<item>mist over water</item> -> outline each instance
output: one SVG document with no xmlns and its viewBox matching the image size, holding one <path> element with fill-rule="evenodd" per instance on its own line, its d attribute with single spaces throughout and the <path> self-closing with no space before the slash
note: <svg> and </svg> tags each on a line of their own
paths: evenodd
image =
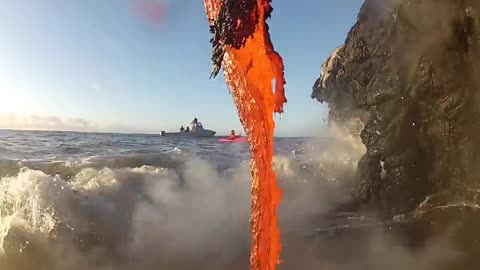
<svg viewBox="0 0 480 270">
<path fill-rule="evenodd" d="M 0 131 L 0 269 L 16 270 L 45 269 L 61 270 L 160 269 L 248 269 L 250 245 L 249 221 L 250 209 L 250 175 L 248 166 L 249 154 L 247 144 L 223 144 L 217 142 L 217 138 L 196 140 L 188 139 L 179 140 L 147 135 L 94 134 L 59 132 Z M 371 230 L 362 237 L 319 235 L 313 229 L 338 225 L 333 217 L 340 206 L 350 201 L 350 189 L 357 162 L 365 150 L 359 139 L 344 135 L 333 127 L 324 137 L 315 139 L 299 138 L 276 138 L 274 167 L 283 192 L 283 199 L 279 210 L 283 249 L 281 269 L 384 269 L 390 261 L 397 260 L 396 269 L 436 269 L 428 267 L 453 256 L 447 245 L 436 245 L 414 254 L 402 248 L 400 242 L 383 235 L 381 230 Z"/>
</svg>

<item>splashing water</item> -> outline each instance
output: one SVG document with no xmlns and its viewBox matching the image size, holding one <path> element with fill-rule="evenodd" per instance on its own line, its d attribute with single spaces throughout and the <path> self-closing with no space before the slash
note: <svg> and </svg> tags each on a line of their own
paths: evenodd
<svg viewBox="0 0 480 270">
<path fill-rule="evenodd" d="M 251 216 L 252 246 L 250 264 L 251 270 L 273 270 L 279 262 L 279 254 L 281 249 L 276 210 L 281 198 L 281 192 L 277 185 L 275 175 L 272 169 L 273 141 L 274 126 L 273 113 L 283 113 L 283 104 L 287 101 L 284 95 L 284 86 L 283 61 L 279 54 L 275 51 L 269 36 L 266 20 L 270 15 L 272 9 L 270 5 L 271 0 L 204 0 L 205 7 L 213 35 L 212 41 L 213 47 L 212 59 L 214 66 L 212 77 L 216 76 L 223 64 L 225 78 L 230 89 L 241 121 L 248 136 L 252 158 L 251 164 L 252 182 L 252 212 Z M 275 86 L 275 94 L 272 90 L 272 81 Z"/>
<path fill-rule="evenodd" d="M 51 176 L 39 170 L 33 170 L 25 167 L 15 176 L 0 177 L 0 255 L 4 255 L 6 251 L 7 238 L 14 228 L 19 228 L 24 232 L 33 234 L 37 233 L 49 237 L 54 237 L 55 233 L 62 225 L 70 231 L 79 231 L 85 229 L 77 226 L 82 225 L 79 209 L 72 206 L 77 205 L 78 201 L 86 192 L 113 186 L 117 184 L 114 171 L 108 168 L 97 170 L 90 168 L 81 169 L 69 182 L 62 179 L 59 175 Z M 142 167 L 130 170 L 134 172 L 139 171 L 147 173 L 149 168 Z M 28 241 L 20 244 L 20 252 L 30 244 Z"/>
<path fill-rule="evenodd" d="M 5 239 L 14 226 L 21 226 L 28 230 L 37 231 L 48 234 L 54 229 L 56 222 L 56 216 L 54 208 L 55 202 L 53 198 L 59 198 L 59 194 L 64 192 L 64 184 L 58 178 L 48 176 L 39 171 L 23 170 L 15 177 L 9 177 L 1 178 L 0 185 L 1 194 L 0 195 L 0 256 L 5 252 L 4 247 Z M 45 198 L 50 198 L 52 201 L 46 201 Z"/>
</svg>

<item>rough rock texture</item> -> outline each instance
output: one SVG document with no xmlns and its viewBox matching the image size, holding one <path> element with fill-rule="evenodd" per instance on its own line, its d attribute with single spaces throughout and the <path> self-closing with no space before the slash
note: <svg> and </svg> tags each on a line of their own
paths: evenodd
<svg viewBox="0 0 480 270">
<path fill-rule="evenodd" d="M 362 7 L 357 22 L 348 35 L 345 44 L 337 48 L 322 67 L 321 77 L 315 83 L 312 96 L 322 102 L 328 102 L 330 109 L 330 121 L 344 123 L 358 118 L 364 125 L 360 135 L 368 151 L 359 163 L 356 193 L 363 200 L 376 202 L 391 215 L 403 214 L 412 210 L 429 195 L 445 191 L 462 194 L 465 189 L 476 189 L 479 183 L 480 165 L 480 1 L 476 0 L 367 0 Z M 386 173 L 382 178 L 382 166 Z"/>
<path fill-rule="evenodd" d="M 312 98 L 329 103 L 330 110 L 329 120 L 344 124 L 351 132 L 360 135 L 367 149 L 358 166 L 355 193 L 359 199 L 373 204 L 381 208 L 387 219 L 396 216 L 394 220 L 406 220 L 415 225 L 416 240 L 424 240 L 441 231 L 453 230 L 454 239 L 465 255 L 464 259 L 449 269 L 478 269 L 480 257 L 480 210 L 478 205 L 480 186 L 480 0 L 366 0 L 359 13 L 358 20 L 349 33 L 344 45 L 337 48 L 322 66 L 321 76 L 314 84 Z M 361 122 L 361 129 L 350 129 L 352 119 Z"/>
</svg>

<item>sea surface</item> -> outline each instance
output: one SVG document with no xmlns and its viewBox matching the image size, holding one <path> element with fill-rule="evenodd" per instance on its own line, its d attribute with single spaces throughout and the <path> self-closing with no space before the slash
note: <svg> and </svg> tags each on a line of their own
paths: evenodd
<svg viewBox="0 0 480 270">
<path fill-rule="evenodd" d="M 219 143 L 218 138 L 175 138 L 156 135 L 0 130 L 0 269 L 18 270 L 23 269 L 48 269 L 61 270 L 96 269 L 244 269 L 248 268 L 250 195 L 249 148 L 248 143 Z M 348 199 L 343 190 L 344 180 L 350 178 L 362 151 L 350 138 L 339 140 L 338 135 L 327 138 L 276 138 L 274 167 L 280 185 L 284 191 L 282 204 L 279 210 L 285 256 L 291 264 L 305 262 L 306 250 L 312 251 L 310 246 L 295 244 L 313 231 L 320 216 L 330 211 L 332 207 Z M 308 266 L 318 265 L 313 256 Z M 284 264 L 285 269 L 294 269 Z"/>
<path fill-rule="evenodd" d="M 111 167 L 136 167 L 141 165 L 168 167 L 181 155 L 189 155 L 208 160 L 221 167 L 230 166 L 234 163 L 250 158 L 249 154 L 248 143 L 221 143 L 217 140 L 221 137 L 203 138 L 162 137 L 158 135 L 93 133 L 1 130 L 0 131 L 0 161 L 16 161 L 28 164 L 46 164 L 60 162 L 71 164 L 89 163 L 93 165 L 99 164 Z M 289 154 L 293 151 L 301 148 L 306 138 L 276 138 L 275 143 L 275 150 L 277 154 Z"/>
</svg>

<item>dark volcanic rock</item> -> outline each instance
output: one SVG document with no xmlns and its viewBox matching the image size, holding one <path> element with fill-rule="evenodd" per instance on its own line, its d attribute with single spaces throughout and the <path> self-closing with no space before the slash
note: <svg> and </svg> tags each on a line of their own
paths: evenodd
<svg viewBox="0 0 480 270">
<path fill-rule="evenodd" d="M 480 1 L 476 0 L 367 0 L 362 7 L 357 22 L 349 33 L 344 45 L 338 47 L 322 67 L 321 77 L 315 83 L 311 97 L 330 104 L 330 121 L 344 123 L 356 119 L 363 121 L 363 129 L 359 133 L 368 151 L 359 163 L 355 193 L 363 200 L 376 202 L 390 216 L 412 211 L 427 195 L 443 192 L 455 194 L 467 188 L 475 187 L 479 184 L 480 168 L 480 20 Z M 381 176 L 382 166 L 386 173 Z"/>
<path fill-rule="evenodd" d="M 358 164 L 355 194 L 359 199 L 373 204 L 382 209 L 386 219 L 396 216 L 393 220 L 405 225 L 411 242 L 418 246 L 425 244 L 429 238 L 450 232 L 457 249 L 461 251 L 463 258 L 446 269 L 477 269 L 480 261 L 480 210 L 478 204 L 480 189 L 480 0 L 366 0 L 360 11 L 357 22 L 348 34 L 345 44 L 336 49 L 322 66 L 321 76 L 314 84 L 312 96 L 321 102 L 327 102 L 330 108 L 329 120 L 345 126 L 349 131 L 361 137 L 367 151 Z M 362 123 L 352 129 L 350 123 L 354 120 Z"/>
</svg>

